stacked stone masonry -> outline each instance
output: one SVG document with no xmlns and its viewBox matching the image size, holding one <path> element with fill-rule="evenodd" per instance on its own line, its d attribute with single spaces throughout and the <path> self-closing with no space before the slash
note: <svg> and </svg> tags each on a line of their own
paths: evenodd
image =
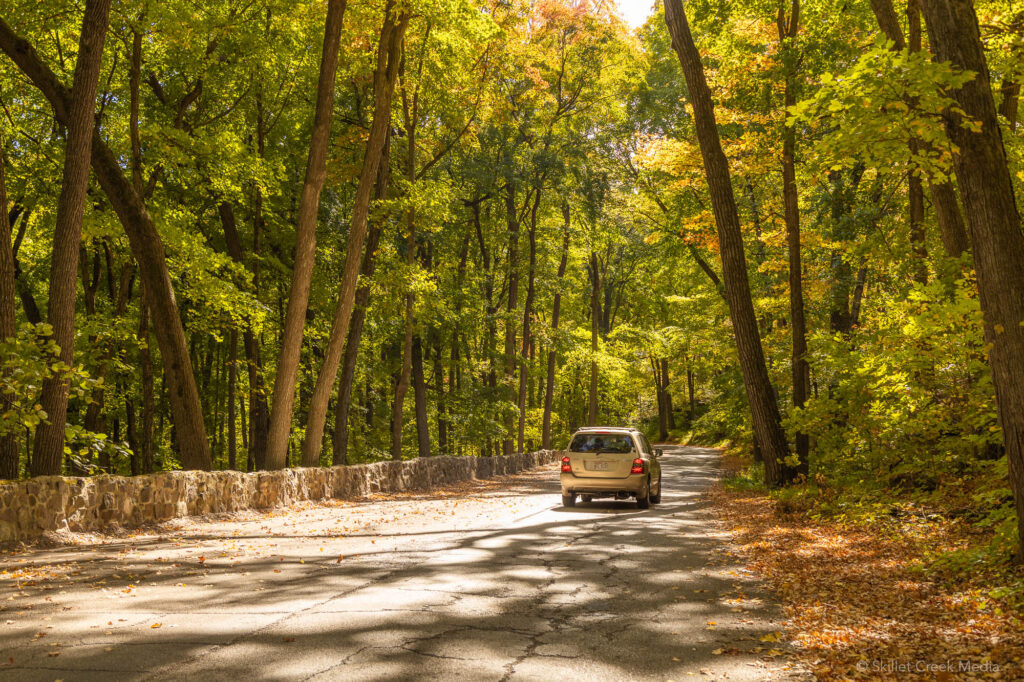
<svg viewBox="0 0 1024 682">
<path fill-rule="evenodd" d="M 465 481 L 515 473 L 555 462 L 558 454 L 552 450 L 493 457 L 431 457 L 398 462 L 389 461 L 359 465 L 316 468 L 302 468 L 246 473 L 234 471 L 175 471 L 133 477 L 105 476 L 82 478 L 50 476 L 0 484 L 0 542 L 34 539 L 53 531 L 88 532 L 131 528 L 181 517 L 287 506 L 302 501 L 362 498 L 371 494 L 429 489 Z"/>
</svg>

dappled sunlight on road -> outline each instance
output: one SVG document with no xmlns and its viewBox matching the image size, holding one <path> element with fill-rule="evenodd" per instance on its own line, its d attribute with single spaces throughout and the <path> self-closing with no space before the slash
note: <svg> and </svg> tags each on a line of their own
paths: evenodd
<svg viewBox="0 0 1024 682">
<path fill-rule="evenodd" d="M 221 679 L 387 679 L 461 676 L 470 679 L 665 679 L 701 672 L 737 679 L 764 679 L 770 672 L 757 660 L 761 637 L 774 630 L 775 611 L 758 598 L 750 574 L 719 559 L 723 534 L 706 513 L 700 494 L 714 478 L 718 451 L 671 447 L 665 459 L 665 502 L 643 512 L 628 502 L 602 501 L 562 509 L 555 467 L 459 491 L 409 495 L 247 515 L 241 519 L 192 522 L 152 535 L 113 539 L 102 545 L 29 550 L 4 557 L 7 623 L 0 632 L 5 663 L 0 679 L 73 679 L 99 677 Z"/>
</svg>

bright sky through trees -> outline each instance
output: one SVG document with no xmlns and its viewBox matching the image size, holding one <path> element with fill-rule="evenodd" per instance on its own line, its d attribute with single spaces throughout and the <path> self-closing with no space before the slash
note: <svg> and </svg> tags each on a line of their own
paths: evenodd
<svg viewBox="0 0 1024 682">
<path fill-rule="evenodd" d="M 615 0 L 619 9 L 619 13 L 629 26 L 634 29 L 642 25 L 651 14 L 654 4 L 656 0 Z"/>
</svg>

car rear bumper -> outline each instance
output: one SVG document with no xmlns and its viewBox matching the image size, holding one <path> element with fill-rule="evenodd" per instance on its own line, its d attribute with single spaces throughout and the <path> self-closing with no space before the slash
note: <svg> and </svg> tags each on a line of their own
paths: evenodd
<svg viewBox="0 0 1024 682">
<path fill-rule="evenodd" d="M 578 477 L 571 473 L 560 473 L 562 495 L 567 495 L 573 493 L 577 494 L 598 493 L 604 494 L 622 492 L 630 494 L 635 494 L 642 491 L 646 482 L 648 474 L 646 472 L 642 474 L 631 474 L 623 478 L 604 478 Z"/>
</svg>

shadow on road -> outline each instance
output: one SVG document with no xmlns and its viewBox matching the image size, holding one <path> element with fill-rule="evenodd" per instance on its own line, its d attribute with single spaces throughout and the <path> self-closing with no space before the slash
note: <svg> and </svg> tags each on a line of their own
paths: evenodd
<svg viewBox="0 0 1024 682">
<path fill-rule="evenodd" d="M 558 492 L 556 472 L 516 478 L 510 494 L 536 503 L 533 512 L 503 527 L 489 528 L 473 517 L 456 529 L 410 527 L 377 533 L 347 534 L 345 540 L 391 544 L 390 550 L 373 545 L 344 560 L 318 552 L 320 540 L 338 538 L 311 530 L 270 535 L 251 532 L 252 521 L 230 533 L 186 533 L 184 541 L 273 541 L 282 553 L 225 566 L 212 559 L 158 563 L 156 557 L 174 552 L 183 540 L 162 538 L 117 541 L 100 547 L 31 551 L 22 556 L 37 567 L 73 560 L 82 579 L 73 576 L 16 603 L 53 619 L 50 641 L 14 626 L 0 631 L 0 650 L 15 663 L 0 667 L 0 679 L 79 679 L 111 677 L 219 679 L 235 675 L 248 679 L 409 679 L 465 677 L 472 679 L 544 679 L 591 676 L 597 679 L 664 679 L 686 669 L 735 670 L 732 679 L 759 679 L 765 670 L 750 666 L 751 650 L 777 614 L 761 600 L 751 599 L 737 615 L 736 603 L 754 593 L 750 577 L 736 567 L 712 569 L 722 537 L 705 513 L 700 494 L 713 479 L 716 450 L 687 449 L 686 454 L 665 456 L 664 503 L 644 511 L 627 502 L 597 501 L 570 509 L 546 504 Z M 376 503 L 382 514 L 432 499 L 425 495 Z M 113 597 L 128 584 L 146 587 L 128 600 Z M 500 508 L 509 491 L 483 498 Z"/>
</svg>

